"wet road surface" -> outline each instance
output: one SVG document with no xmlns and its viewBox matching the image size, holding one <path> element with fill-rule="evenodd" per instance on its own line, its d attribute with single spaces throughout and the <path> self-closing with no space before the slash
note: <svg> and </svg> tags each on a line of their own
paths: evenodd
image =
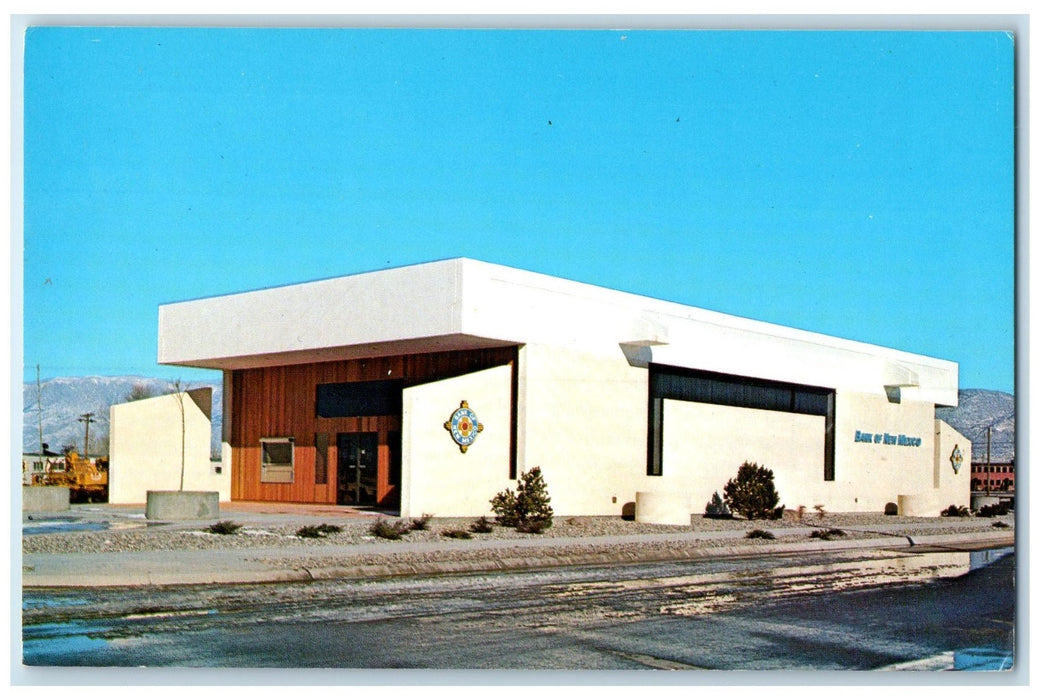
<svg viewBox="0 0 1040 700">
<path fill-rule="evenodd" d="M 28 591 L 23 596 L 23 658 L 27 666 L 265 667 L 282 668 L 834 670 L 988 668 L 1010 663 L 1014 637 L 1014 555 L 1006 552 L 852 552 L 821 554 L 436 577 L 239 586 Z"/>
</svg>

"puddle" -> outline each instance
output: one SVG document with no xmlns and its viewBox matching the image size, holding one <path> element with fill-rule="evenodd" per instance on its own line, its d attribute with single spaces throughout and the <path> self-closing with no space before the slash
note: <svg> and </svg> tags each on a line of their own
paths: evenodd
<svg viewBox="0 0 1040 700">
<path fill-rule="evenodd" d="M 56 534 L 72 532 L 93 531 L 102 531 L 110 529 L 110 524 L 107 522 L 71 522 L 67 520 L 33 521 L 32 525 L 23 525 L 22 531 L 22 535 Z"/>
<path fill-rule="evenodd" d="M 28 626 L 23 629 L 23 661 L 28 665 L 35 665 L 32 660 L 40 658 L 59 659 L 63 661 L 75 659 L 77 655 L 102 649 L 109 644 L 105 641 L 92 635 L 102 630 L 98 628 L 75 623 L 60 623 Z M 49 661 L 47 665 L 61 665 Z"/>
<path fill-rule="evenodd" d="M 86 606 L 90 602 L 87 598 L 75 595 L 68 596 L 57 594 L 38 595 L 31 592 L 23 592 L 22 611 L 28 611 L 53 607 L 58 608 L 74 606 Z"/>
<path fill-rule="evenodd" d="M 22 535 L 58 534 L 63 533 L 101 531 L 109 530 L 114 531 L 141 529 L 163 523 L 149 522 L 135 519 L 127 521 L 119 520 L 114 521 L 100 520 L 83 520 L 76 516 L 29 516 L 29 522 L 23 523 Z"/>
<path fill-rule="evenodd" d="M 978 569 L 993 563 L 1003 557 L 1014 553 L 1014 547 L 1006 547 L 997 549 L 988 549 L 970 552 L 969 561 L 969 568 L 972 570 Z"/>
<path fill-rule="evenodd" d="M 953 653 L 953 670 L 972 671 L 1002 671 L 1011 670 L 1014 664 L 1012 651 L 988 647 L 981 647 L 958 650 Z"/>
</svg>

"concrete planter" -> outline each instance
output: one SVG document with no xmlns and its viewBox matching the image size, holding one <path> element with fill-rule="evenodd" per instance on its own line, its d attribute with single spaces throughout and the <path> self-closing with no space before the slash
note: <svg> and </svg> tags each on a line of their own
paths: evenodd
<svg viewBox="0 0 1040 700">
<path fill-rule="evenodd" d="M 146 518 L 150 520 L 199 520 L 219 517 L 219 493 L 215 491 L 147 491 Z"/>
<path fill-rule="evenodd" d="M 66 486 L 22 486 L 22 510 L 32 512 L 49 512 L 70 510 L 70 488 Z"/>
</svg>

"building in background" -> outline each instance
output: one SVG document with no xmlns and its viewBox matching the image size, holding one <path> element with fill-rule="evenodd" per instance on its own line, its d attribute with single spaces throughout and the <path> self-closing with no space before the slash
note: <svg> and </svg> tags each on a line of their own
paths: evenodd
<svg viewBox="0 0 1040 700">
<path fill-rule="evenodd" d="M 43 453 L 22 453 L 22 473 L 24 485 L 31 485 L 35 483 L 42 483 L 45 475 L 54 472 L 65 470 L 65 457 L 48 449 L 49 445 L 43 442 Z"/>
<path fill-rule="evenodd" d="M 973 462 L 971 466 L 971 491 L 979 491 L 1015 492 L 1015 465 L 1014 460 L 997 462 Z"/>
<path fill-rule="evenodd" d="M 641 497 L 666 496 L 694 514 L 749 460 L 773 469 L 781 501 L 789 508 L 822 506 L 831 511 L 883 511 L 896 503 L 905 514 L 935 515 L 948 504 L 970 502 L 971 443 L 935 416 L 936 405 L 956 406 L 959 374 L 956 363 L 812 333 L 467 259 L 455 259 L 282 287 L 163 305 L 159 310 L 159 363 L 223 370 L 223 461 L 230 473 L 231 499 L 369 505 L 411 515 L 471 516 L 490 513 L 489 500 L 529 468 L 540 466 L 560 515 L 617 515 L 631 510 Z"/>
</svg>

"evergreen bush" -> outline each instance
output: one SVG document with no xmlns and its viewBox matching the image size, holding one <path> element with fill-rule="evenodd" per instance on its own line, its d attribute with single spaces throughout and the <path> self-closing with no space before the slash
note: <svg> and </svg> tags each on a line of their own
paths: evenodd
<svg viewBox="0 0 1040 700">
<path fill-rule="evenodd" d="M 517 528 L 521 532 L 540 532 L 552 525 L 553 511 L 551 507 L 547 487 L 539 467 L 535 467 L 521 474 L 518 480 L 516 493 L 509 489 L 496 494 L 491 501 L 491 509 L 500 525 Z"/>
<path fill-rule="evenodd" d="M 779 496 L 775 488 L 773 472 L 769 469 L 752 462 L 745 462 L 739 467 L 737 477 L 728 481 L 724 488 L 724 503 L 733 512 L 741 515 L 749 520 L 768 518 L 772 517 L 776 511 L 779 501 Z"/>
<path fill-rule="evenodd" d="M 728 507 L 717 491 L 713 495 L 712 499 L 706 504 L 704 518 L 721 519 L 732 519 L 733 516 Z"/>
</svg>

